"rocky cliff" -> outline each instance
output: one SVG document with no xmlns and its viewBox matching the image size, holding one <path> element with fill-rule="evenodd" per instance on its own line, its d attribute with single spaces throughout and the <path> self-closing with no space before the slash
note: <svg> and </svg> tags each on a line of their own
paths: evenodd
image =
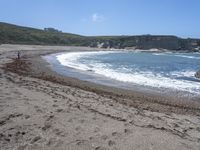
<svg viewBox="0 0 200 150">
<path fill-rule="evenodd" d="M 196 72 L 195 76 L 196 78 L 200 78 L 200 70 Z"/>
</svg>

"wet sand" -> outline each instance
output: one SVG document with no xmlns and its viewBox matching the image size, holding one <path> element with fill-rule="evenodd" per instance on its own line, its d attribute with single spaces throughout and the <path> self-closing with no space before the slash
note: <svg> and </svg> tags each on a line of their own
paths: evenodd
<svg viewBox="0 0 200 150">
<path fill-rule="evenodd" d="M 187 101 L 159 95 L 125 90 L 99 85 L 60 75 L 50 69 L 48 63 L 41 58 L 41 55 L 64 51 L 74 51 L 95 50 L 82 47 L 65 47 L 13 45 L 1 45 L 0 48 L 0 78 L 0 145 L 1 149 L 68 149 L 94 149 L 98 150 L 109 149 L 120 149 L 124 150 L 139 149 L 195 149 L 199 150 L 200 144 L 200 105 L 198 101 Z M 16 60 L 16 50 L 22 49 L 22 60 Z"/>
</svg>

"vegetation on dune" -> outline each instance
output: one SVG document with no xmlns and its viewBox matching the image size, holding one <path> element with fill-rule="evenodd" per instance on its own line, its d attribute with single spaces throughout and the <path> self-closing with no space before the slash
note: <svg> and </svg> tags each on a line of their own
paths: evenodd
<svg viewBox="0 0 200 150">
<path fill-rule="evenodd" d="M 200 51 L 200 39 L 185 39 L 179 38 L 175 36 L 158 36 L 152 35 L 130 36 L 84 36 L 73 34 L 67 33 L 63 33 L 63 32 L 53 28 L 45 28 L 44 30 L 27 27 L 23 27 L 15 25 L 4 23 L 0 23 L 0 43 L 5 44 L 29 44 L 52 45 L 58 45 L 81 46 L 99 47 L 106 48 L 126 48 L 149 49 L 156 48 L 160 49 L 181 50 L 185 50 Z"/>
</svg>

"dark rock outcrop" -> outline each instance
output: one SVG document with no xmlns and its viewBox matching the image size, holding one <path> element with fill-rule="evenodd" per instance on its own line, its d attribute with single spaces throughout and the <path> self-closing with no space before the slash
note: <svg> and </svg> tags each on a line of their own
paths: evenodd
<svg viewBox="0 0 200 150">
<path fill-rule="evenodd" d="M 195 76 L 196 78 L 200 78 L 200 70 L 196 72 Z"/>
</svg>

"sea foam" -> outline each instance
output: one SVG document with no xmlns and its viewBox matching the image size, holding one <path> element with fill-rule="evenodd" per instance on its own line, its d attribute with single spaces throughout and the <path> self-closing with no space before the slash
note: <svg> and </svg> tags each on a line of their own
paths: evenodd
<svg viewBox="0 0 200 150">
<path fill-rule="evenodd" d="M 106 54 L 113 53 L 115 53 L 112 51 L 101 51 L 97 52 L 74 52 L 62 54 L 56 56 L 61 65 L 84 71 L 91 71 L 99 75 L 112 79 L 123 82 L 131 83 L 140 85 L 153 87 L 158 88 L 168 88 L 180 91 L 185 91 L 196 94 L 200 94 L 200 82 L 195 82 L 184 80 L 178 80 L 174 78 L 172 78 L 166 77 L 159 73 L 155 73 L 150 71 L 135 71 L 133 72 L 130 68 L 126 68 L 114 69 L 107 64 L 103 63 L 97 61 L 83 64 L 79 61 L 81 58 L 85 58 L 93 56 Z M 190 77 L 195 73 L 191 71 L 180 72 L 176 71 L 178 72 L 172 72 L 171 75 L 178 76 L 186 76 Z"/>
</svg>

